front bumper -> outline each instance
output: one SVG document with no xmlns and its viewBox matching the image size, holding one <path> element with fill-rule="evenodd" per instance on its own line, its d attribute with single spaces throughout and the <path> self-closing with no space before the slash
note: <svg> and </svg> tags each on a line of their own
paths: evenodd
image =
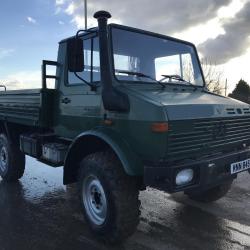
<svg viewBox="0 0 250 250">
<path fill-rule="evenodd" d="M 243 150 L 229 153 L 217 156 L 210 156 L 204 158 L 200 160 L 187 160 L 185 163 L 176 165 L 171 165 L 168 163 L 160 162 L 162 163 L 145 163 L 144 172 L 144 184 L 151 187 L 165 191 L 170 193 L 189 190 L 190 191 L 200 191 L 208 189 L 233 179 L 237 177 L 237 174 L 231 174 L 230 169 L 230 164 L 232 163 L 241 161 L 250 158 L 250 148 L 248 148 Z M 194 177 L 192 181 L 187 185 L 177 186 L 175 183 L 176 174 L 183 169 L 187 168 L 192 168 L 194 172 Z"/>
</svg>

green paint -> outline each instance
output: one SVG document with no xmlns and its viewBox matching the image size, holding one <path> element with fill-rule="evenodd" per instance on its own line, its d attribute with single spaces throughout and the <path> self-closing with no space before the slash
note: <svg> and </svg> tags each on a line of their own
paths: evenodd
<svg viewBox="0 0 250 250">
<path fill-rule="evenodd" d="M 238 101 L 209 93 L 202 87 L 195 89 L 191 86 L 178 84 L 166 85 L 165 89 L 156 83 L 123 81 L 119 83 L 112 72 L 105 72 L 112 81 L 113 86 L 128 97 L 130 107 L 129 112 L 109 111 L 104 108 L 102 97 L 102 90 L 105 83 L 100 81 L 98 91 L 92 91 L 86 84 L 74 85 L 68 85 L 66 39 L 60 43 L 58 54 L 58 60 L 56 90 L 50 90 L 46 89 L 38 90 L 8 91 L 0 94 L 0 119 L 33 127 L 51 128 L 57 135 L 74 141 L 79 135 L 84 136 L 90 134 L 98 137 L 107 142 L 114 150 L 120 158 L 127 173 L 133 175 L 143 175 L 143 162 L 157 162 L 163 160 L 169 162 L 174 160 L 197 159 L 203 155 L 218 151 L 232 150 L 241 145 L 243 141 L 250 141 L 250 134 L 246 129 L 250 129 L 249 105 Z M 169 122 L 170 131 L 163 133 L 155 133 L 150 130 L 153 122 Z M 224 138 L 215 134 L 216 126 L 221 122 L 226 123 L 226 134 Z M 109 54 L 108 62 L 112 65 L 112 52 L 111 39 L 105 48 Z M 112 125 L 104 125 L 104 119 L 112 120 Z M 228 112 L 229 108 L 237 111 L 235 114 Z M 66 98 L 70 99 L 69 103 L 61 102 Z M 238 108 L 243 113 L 237 113 Z M 181 43 L 182 41 L 174 40 Z"/>
</svg>

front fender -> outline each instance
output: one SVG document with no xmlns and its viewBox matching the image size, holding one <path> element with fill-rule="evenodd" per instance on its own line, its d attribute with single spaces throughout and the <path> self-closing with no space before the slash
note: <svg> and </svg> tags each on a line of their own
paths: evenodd
<svg viewBox="0 0 250 250">
<path fill-rule="evenodd" d="M 66 156 L 64 167 L 64 184 L 68 184 L 76 181 L 76 177 L 78 170 L 78 168 L 75 163 L 83 159 L 86 155 L 90 154 L 108 147 L 112 149 L 115 153 L 121 162 L 125 172 L 129 175 L 134 176 L 141 176 L 143 173 L 143 163 L 139 158 L 131 149 L 129 145 L 123 137 L 117 132 L 109 128 L 103 127 L 98 127 L 98 128 L 84 132 L 77 136 L 71 145 Z"/>
</svg>

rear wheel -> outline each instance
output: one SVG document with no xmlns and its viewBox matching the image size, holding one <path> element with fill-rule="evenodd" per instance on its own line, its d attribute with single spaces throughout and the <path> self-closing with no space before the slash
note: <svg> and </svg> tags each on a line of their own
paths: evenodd
<svg viewBox="0 0 250 250">
<path fill-rule="evenodd" d="M 81 201 L 85 217 L 88 224 L 93 232 L 102 239 L 110 243 L 116 243 L 125 239 L 134 233 L 139 222 L 140 208 L 140 202 L 138 199 L 139 192 L 136 179 L 127 175 L 126 175 L 120 162 L 112 151 L 96 152 L 88 156 L 82 161 L 79 176 L 79 188 Z"/>
<path fill-rule="evenodd" d="M 215 187 L 202 192 L 188 193 L 186 194 L 188 195 L 190 199 L 197 201 L 206 203 L 213 202 L 223 197 L 227 194 L 231 187 L 233 181 L 229 181 L 227 182 Z"/>
<path fill-rule="evenodd" d="M 16 145 L 10 143 L 10 142 L 6 136 L 7 135 L 1 134 L 0 135 L 0 176 L 1 176 L 3 180 L 10 182 L 12 181 L 16 181 L 22 177 L 24 172 L 25 166 L 25 156 L 19 149 Z"/>
</svg>

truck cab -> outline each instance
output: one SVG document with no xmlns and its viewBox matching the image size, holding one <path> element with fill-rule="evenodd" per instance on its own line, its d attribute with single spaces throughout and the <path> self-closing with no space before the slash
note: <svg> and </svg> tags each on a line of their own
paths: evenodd
<svg viewBox="0 0 250 250">
<path fill-rule="evenodd" d="M 183 191 L 192 199 L 202 202 L 210 202 L 225 196 L 238 173 L 250 169 L 250 106 L 239 101 L 212 93 L 207 89 L 196 47 L 191 43 L 167 36 L 116 24 L 107 24 L 110 14 L 104 11 L 98 11 L 94 16 L 98 22 L 98 27 L 77 32 L 75 36 L 63 40 L 59 43 L 58 58 L 56 62 L 44 61 L 43 68 L 43 89 L 34 91 L 8 92 L 0 94 L 0 114 L 1 122 L 0 151 L 0 174 L 4 180 L 15 180 L 21 178 L 25 165 L 24 155 L 29 155 L 53 167 L 64 166 L 64 185 L 78 182 L 80 198 L 86 220 L 92 230 L 103 239 L 113 242 L 121 241 L 131 235 L 139 222 L 140 204 L 138 197 L 139 192 L 148 186 L 171 193 L 179 191 Z M 47 64 L 56 66 L 56 76 L 48 76 L 45 69 Z M 47 89 L 46 78 L 55 78 L 55 89 Z M 19 164 L 15 163 L 15 158 L 19 158 Z"/>
<path fill-rule="evenodd" d="M 176 166 L 180 166 L 189 161 L 193 166 L 195 161 L 199 162 L 202 157 L 216 157 L 239 148 L 244 149 L 248 144 L 250 139 L 247 126 L 250 112 L 249 105 L 232 99 L 209 92 L 206 87 L 203 74 L 195 46 L 191 43 L 170 37 L 116 24 L 109 24 L 102 30 L 94 28 L 86 32 L 80 33 L 79 38 L 83 51 L 80 62 L 84 60 L 84 68 L 78 72 L 71 71 L 67 66 L 64 56 L 61 60 L 62 68 L 57 86 L 60 90 L 61 96 L 59 107 L 55 114 L 59 126 L 55 125 L 56 134 L 74 139 L 83 130 L 90 130 L 94 128 L 109 130 L 127 142 L 136 159 L 137 164 L 127 169 L 127 173 L 134 175 L 144 175 L 144 180 L 151 185 L 170 191 L 184 190 L 196 187 L 200 181 L 197 176 L 196 184 L 178 186 L 168 177 L 170 169 L 175 166 L 171 172 L 176 172 Z M 60 62 L 60 56 L 69 53 L 68 48 L 70 38 L 60 42 L 58 62 Z M 194 176 L 201 174 L 201 169 L 192 168 Z M 165 176 L 158 177 L 157 165 L 160 171 L 166 171 Z M 70 124 L 74 122 L 74 129 Z M 243 122 L 243 126 L 238 126 Z M 64 100 L 68 100 L 65 104 Z"/>
</svg>

